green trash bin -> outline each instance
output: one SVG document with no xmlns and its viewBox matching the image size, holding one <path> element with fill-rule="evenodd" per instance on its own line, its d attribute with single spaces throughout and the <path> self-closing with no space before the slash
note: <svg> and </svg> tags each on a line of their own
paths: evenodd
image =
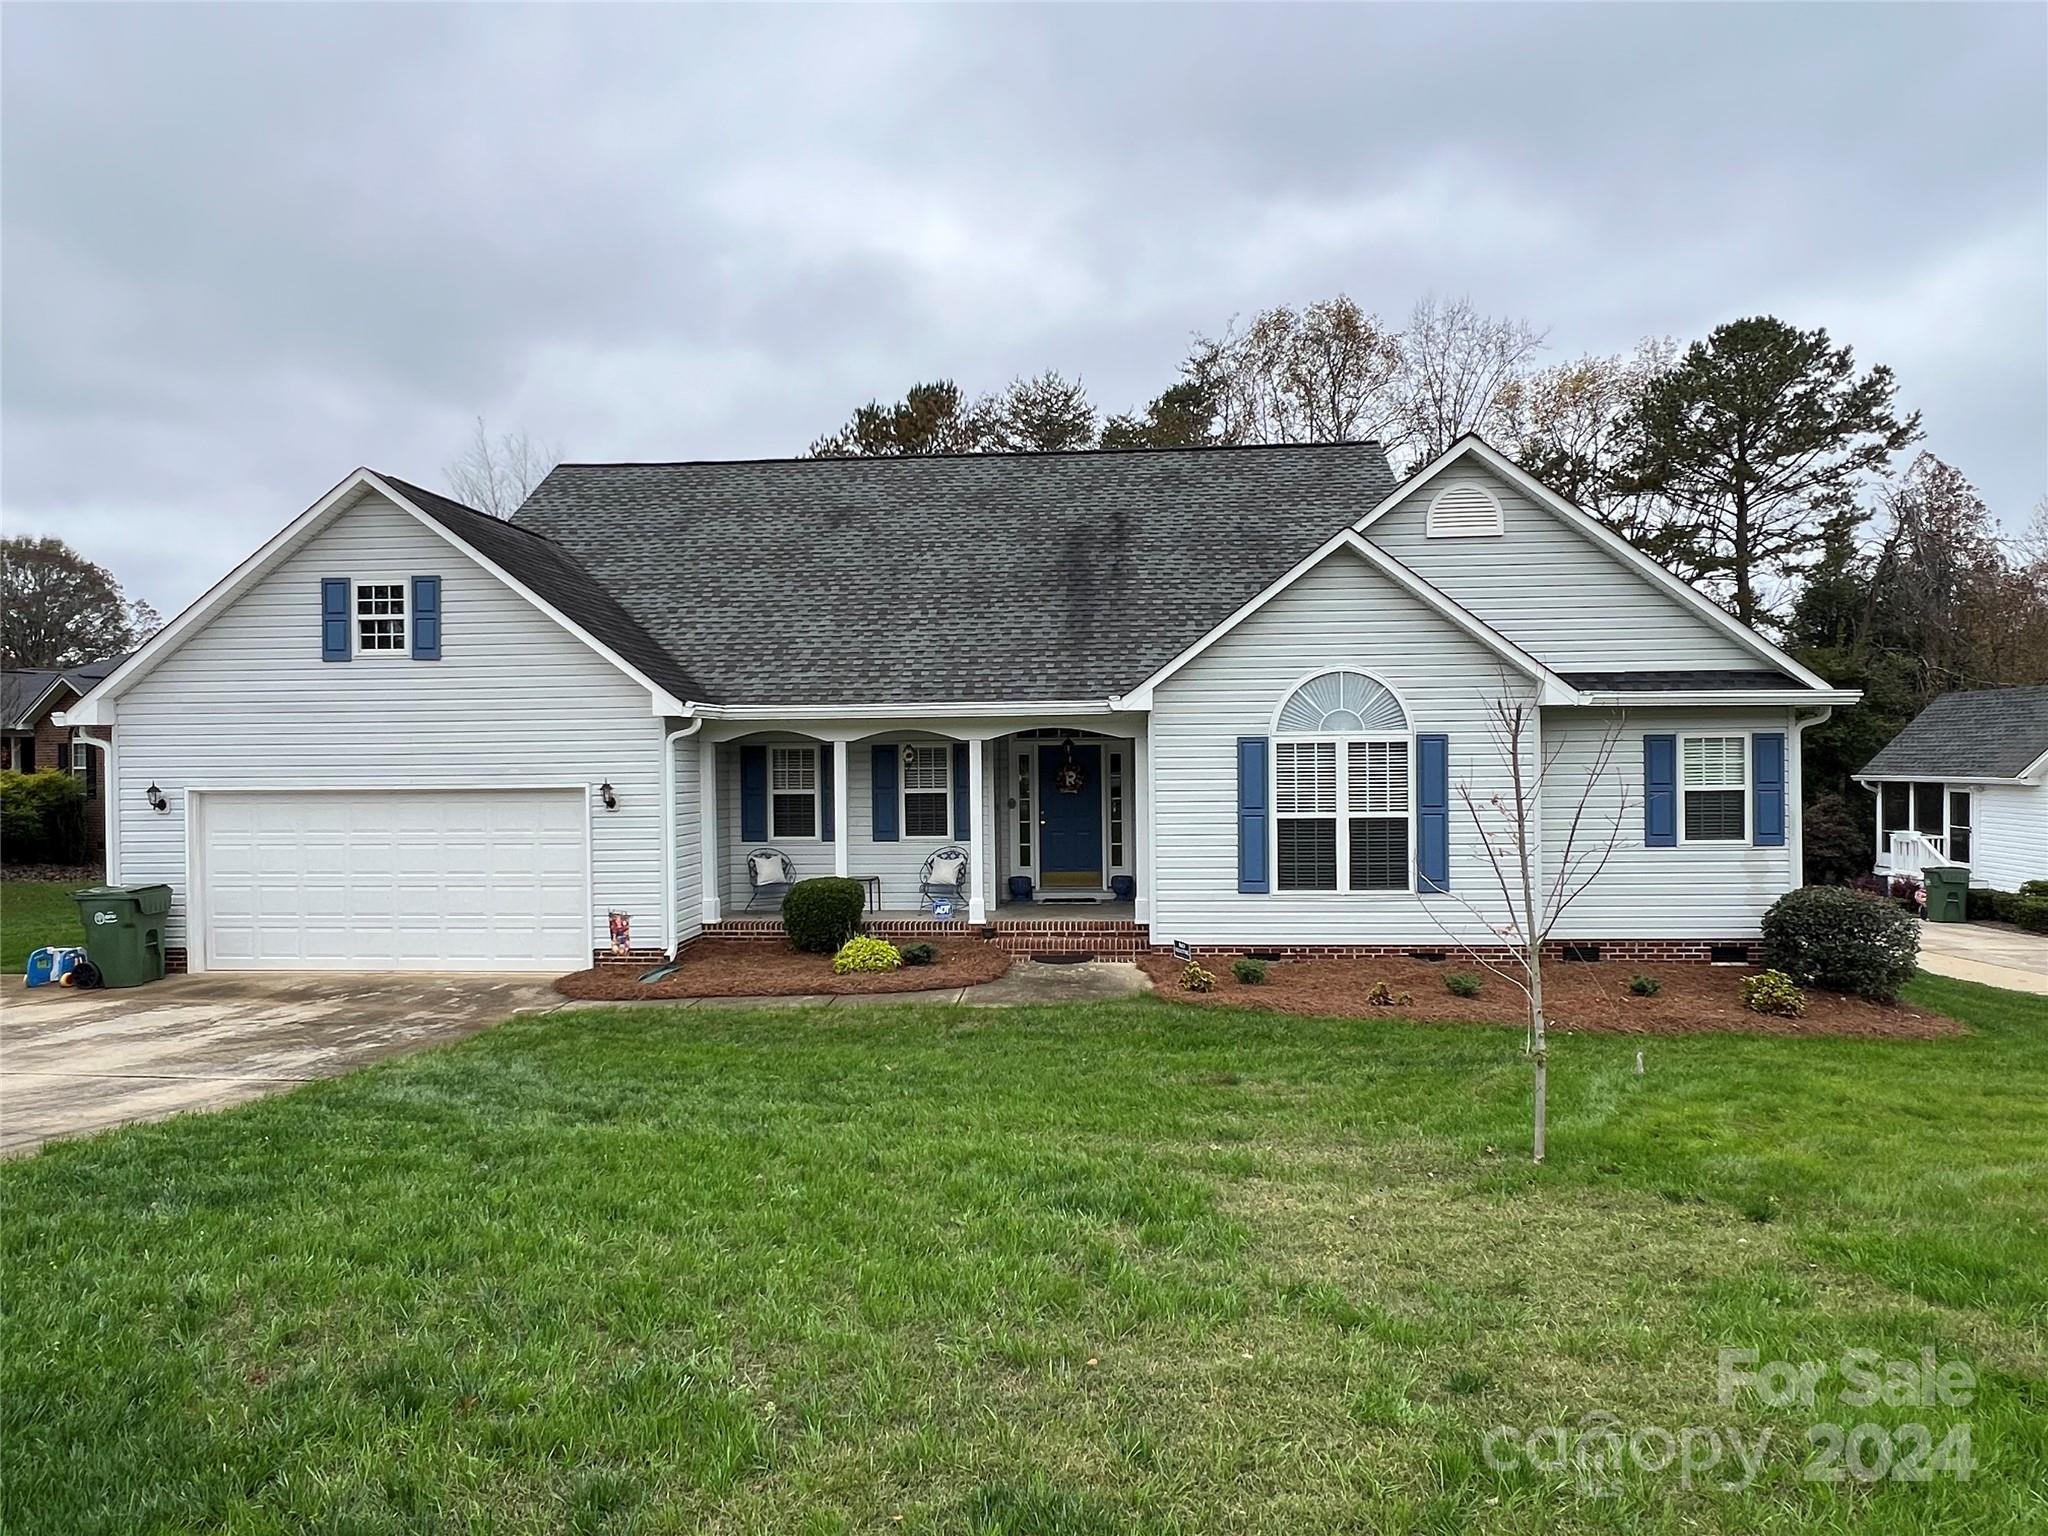
<svg viewBox="0 0 2048 1536">
<path fill-rule="evenodd" d="M 132 887 L 97 886 L 73 892 L 90 959 L 108 987 L 131 987 L 161 979 L 165 973 L 163 929 L 171 898 L 171 888 L 160 884 Z"/>
<path fill-rule="evenodd" d="M 1969 872 L 1967 868 L 1954 866 L 1927 867 L 1923 872 L 1923 880 L 1927 893 L 1927 918 L 1932 922 L 1959 923 L 1967 922 L 1967 895 Z"/>
</svg>

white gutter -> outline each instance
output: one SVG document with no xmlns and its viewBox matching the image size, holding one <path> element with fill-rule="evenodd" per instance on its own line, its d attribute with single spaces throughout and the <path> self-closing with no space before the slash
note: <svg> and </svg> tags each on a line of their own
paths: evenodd
<svg viewBox="0 0 2048 1536">
<path fill-rule="evenodd" d="M 1143 707 L 1116 698 L 1078 701 L 933 701 L 876 704 L 826 705 L 696 705 L 699 719 L 730 720 L 835 719 L 877 719 L 896 720 L 937 716 L 990 717 L 1042 714 L 1108 714 L 1137 711 Z"/>
<path fill-rule="evenodd" d="M 91 736 L 82 727 L 77 730 L 76 741 L 102 751 L 102 793 L 104 822 L 104 884 L 118 884 L 118 789 L 114 749 L 111 739 Z M 53 723 L 63 725 L 62 715 L 52 715 Z"/>
<path fill-rule="evenodd" d="M 674 746 L 677 741 L 694 736 L 704 725 L 701 715 L 685 727 L 669 732 L 663 739 L 662 785 L 663 865 L 664 876 L 662 898 L 665 944 L 669 956 L 672 960 L 678 940 L 676 930 L 676 897 L 674 883 L 676 875 L 675 770 Z"/>
<path fill-rule="evenodd" d="M 1793 711 L 1794 761 L 1799 771 L 1800 782 L 1787 784 L 1787 799 L 1791 813 L 1788 817 L 1788 842 L 1795 888 L 1804 885 L 1803 832 L 1803 798 L 1804 734 L 1808 728 L 1825 723 L 1833 714 L 1832 705 L 1823 705 L 1809 716 Z"/>
<path fill-rule="evenodd" d="M 1691 690 L 1587 691 L 1580 694 L 1579 701 L 1588 706 L 1615 708 L 1681 706 L 1720 707 L 1747 705 L 1782 707 L 1852 705 L 1862 698 L 1861 690 L 1782 689 L 1778 690 Z"/>
</svg>

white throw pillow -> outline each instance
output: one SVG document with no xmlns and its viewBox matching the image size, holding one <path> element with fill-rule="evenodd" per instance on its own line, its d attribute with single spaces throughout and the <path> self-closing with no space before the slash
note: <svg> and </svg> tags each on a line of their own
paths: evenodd
<svg viewBox="0 0 2048 1536">
<path fill-rule="evenodd" d="M 932 885 L 955 887 L 960 884 L 965 868 L 964 861 L 956 855 L 939 856 L 933 860 L 927 880 Z"/>
<path fill-rule="evenodd" d="M 754 876 L 756 885 L 786 884 L 792 882 L 791 872 L 783 855 L 770 853 L 754 856 Z"/>
</svg>

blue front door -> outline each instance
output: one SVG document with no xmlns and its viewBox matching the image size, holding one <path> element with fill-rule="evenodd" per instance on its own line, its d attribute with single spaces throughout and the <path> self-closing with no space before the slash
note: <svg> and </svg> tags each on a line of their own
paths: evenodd
<svg viewBox="0 0 2048 1536">
<path fill-rule="evenodd" d="M 1038 796 L 1040 811 L 1040 886 L 1102 888 L 1103 882 L 1101 819 L 1101 750 L 1099 745 L 1042 745 L 1039 755 Z"/>
</svg>

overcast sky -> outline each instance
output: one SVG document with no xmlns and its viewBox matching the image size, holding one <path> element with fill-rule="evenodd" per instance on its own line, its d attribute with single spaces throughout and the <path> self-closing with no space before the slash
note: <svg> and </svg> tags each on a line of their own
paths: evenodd
<svg viewBox="0 0 2048 1536">
<path fill-rule="evenodd" d="M 169 615 L 360 463 L 439 486 L 478 412 L 587 460 L 793 455 L 867 399 L 942 375 L 975 392 L 1050 366 L 1082 377 L 1100 406 L 1127 409 L 1169 383 L 1191 335 L 1263 306 L 1346 292 L 1392 318 L 1429 290 L 1548 327 L 1552 360 L 1766 311 L 1853 344 L 1860 362 L 1889 362 L 1936 451 L 1964 468 L 2014 529 L 2048 484 L 2048 7 L 1932 6 L 867 9 L 5 6 L 0 509 L 8 531 L 61 534 Z"/>
</svg>

